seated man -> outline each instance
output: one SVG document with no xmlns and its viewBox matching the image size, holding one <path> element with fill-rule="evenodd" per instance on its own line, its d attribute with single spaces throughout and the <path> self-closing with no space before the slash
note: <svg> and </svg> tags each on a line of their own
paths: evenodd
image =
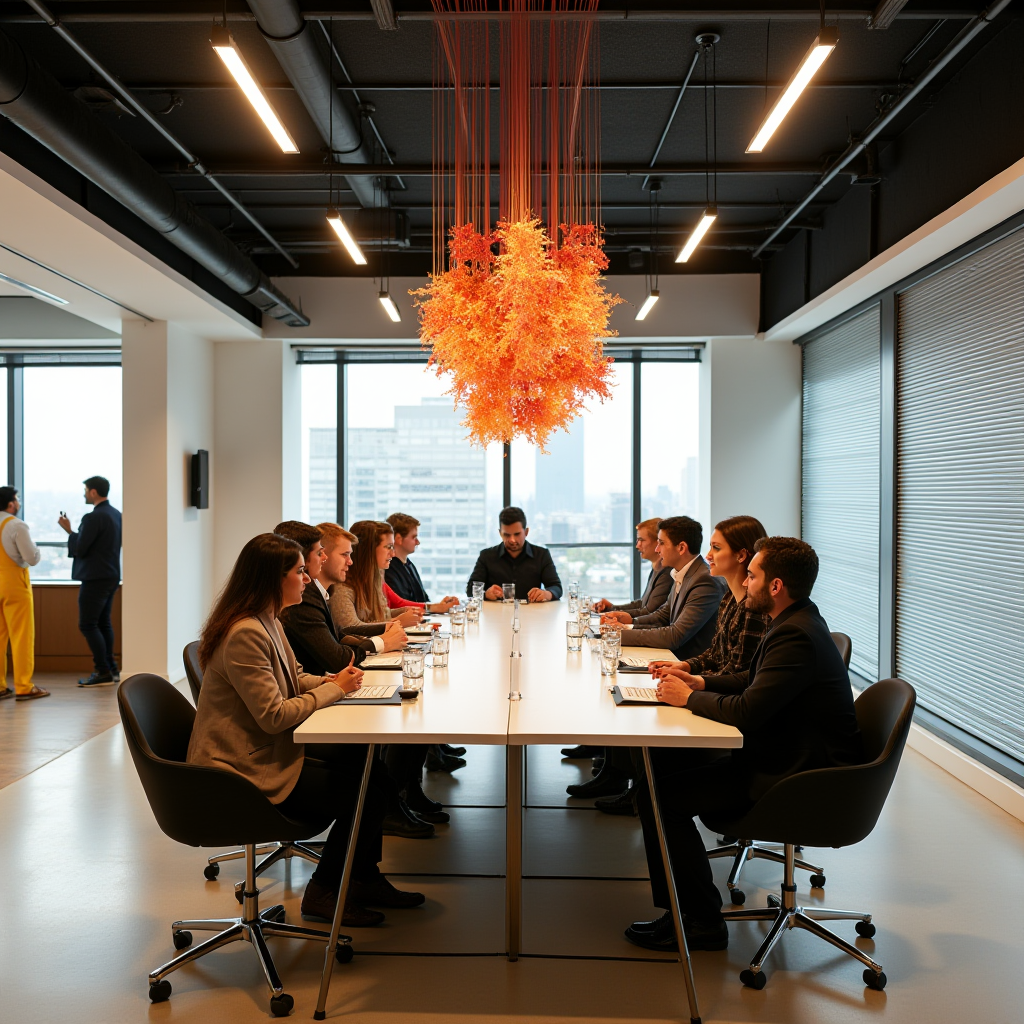
<svg viewBox="0 0 1024 1024">
<path fill-rule="evenodd" d="M 385 573 L 385 582 L 399 598 L 424 605 L 427 612 L 445 613 L 460 600 L 454 596 L 446 596 L 439 602 L 431 603 L 422 583 L 418 570 L 410 558 L 420 543 L 418 536 L 419 521 L 413 517 L 402 513 L 392 513 L 386 520 L 394 529 L 394 557 Z"/>
<path fill-rule="evenodd" d="M 472 595 L 472 581 L 483 581 L 485 588 L 485 599 L 501 601 L 503 596 L 502 584 L 514 584 L 516 598 L 534 603 L 561 599 L 562 585 L 550 554 L 547 549 L 529 544 L 525 512 L 520 508 L 511 506 L 502 510 L 499 516 L 499 532 L 502 544 L 482 550 L 467 586 L 467 595 Z"/>
<path fill-rule="evenodd" d="M 637 615 L 644 615 L 656 612 L 667 599 L 673 583 L 670 567 L 664 564 L 658 551 L 658 537 L 659 519 L 650 519 L 636 525 L 636 547 L 642 559 L 651 562 L 652 566 L 645 589 L 640 599 L 617 605 L 606 599 L 598 600 L 594 609 L 599 612 L 612 611 L 622 611 Z"/>
<path fill-rule="evenodd" d="M 863 754 L 848 673 L 827 625 L 809 596 L 818 572 L 818 558 L 809 544 L 795 538 L 773 537 L 760 539 L 748 568 L 746 600 L 749 610 L 768 614 L 773 621 L 745 674 L 667 677 L 658 683 L 659 699 L 741 730 L 744 747 L 725 754 L 708 751 L 658 749 L 652 758 L 669 854 L 690 950 L 719 950 L 728 946 L 727 926 L 721 915 L 721 900 L 694 816 L 714 811 L 743 814 L 776 782 L 803 770 L 861 763 Z M 655 906 L 669 908 L 668 891 L 649 794 L 643 790 L 639 802 Z M 669 951 L 678 948 L 670 911 L 656 921 L 636 922 L 625 931 L 627 939 L 646 948 Z"/>
<path fill-rule="evenodd" d="M 664 604 L 653 613 L 634 616 L 627 611 L 610 611 L 602 615 L 601 622 L 618 622 L 626 625 L 621 637 L 623 646 L 640 646 L 669 649 L 682 661 L 703 652 L 710 644 L 715 632 L 717 612 L 723 595 L 723 589 L 718 580 L 711 576 L 707 563 L 699 553 L 702 542 L 702 530 L 699 523 L 685 515 L 659 521 L 657 552 L 671 572 L 673 585 Z"/>
</svg>

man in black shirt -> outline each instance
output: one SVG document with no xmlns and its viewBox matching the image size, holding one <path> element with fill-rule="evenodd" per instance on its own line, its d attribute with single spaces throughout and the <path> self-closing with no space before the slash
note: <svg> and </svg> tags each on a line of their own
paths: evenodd
<svg viewBox="0 0 1024 1024">
<path fill-rule="evenodd" d="M 803 770 L 859 764 L 864 756 L 847 671 L 825 621 L 809 598 L 818 570 L 818 558 L 808 543 L 792 538 L 772 537 L 759 540 L 745 580 L 747 611 L 769 614 L 772 622 L 746 673 L 663 679 L 657 685 L 658 696 L 663 702 L 738 728 L 743 735 L 743 747 L 726 755 L 666 749 L 652 751 L 652 765 L 657 782 L 667 843 L 690 949 L 726 949 L 729 934 L 721 912 L 722 901 L 694 817 L 715 810 L 743 815 L 774 783 Z M 638 796 L 655 906 L 669 907 L 667 886 L 649 795 L 646 790 Z M 643 947 L 668 951 L 677 949 L 670 913 L 656 921 L 636 922 L 626 930 L 626 938 Z"/>
<path fill-rule="evenodd" d="M 432 604 L 424 588 L 418 571 L 410 558 L 420 543 L 418 536 L 419 521 L 413 517 L 402 513 L 392 513 L 386 520 L 394 529 L 394 557 L 385 572 L 385 582 L 397 595 L 405 600 L 424 604 L 426 611 L 444 613 L 459 602 L 456 596 L 447 596 L 440 601 Z"/>
<path fill-rule="evenodd" d="M 111 609 L 121 578 L 120 556 L 122 531 L 121 514 L 108 501 L 110 485 L 106 478 L 95 476 L 85 480 L 85 503 L 93 507 L 93 511 L 83 517 L 78 531 L 73 531 L 68 517 L 62 513 L 57 524 L 69 534 L 68 555 L 73 559 L 72 579 L 81 581 L 78 597 L 80 631 L 89 645 L 94 661 L 94 671 L 88 678 L 79 680 L 79 686 L 107 686 L 119 681 L 119 671 L 114 654 L 114 636 L 111 618 Z"/>
<path fill-rule="evenodd" d="M 548 549 L 530 545 L 526 539 L 529 532 L 524 511 L 514 506 L 503 509 L 499 515 L 499 532 L 503 543 L 481 551 L 467 586 L 467 595 L 472 595 L 473 581 L 482 581 L 485 586 L 485 599 L 490 600 L 502 600 L 502 584 L 515 583 L 515 597 L 534 603 L 561 599 L 562 585 Z"/>
</svg>

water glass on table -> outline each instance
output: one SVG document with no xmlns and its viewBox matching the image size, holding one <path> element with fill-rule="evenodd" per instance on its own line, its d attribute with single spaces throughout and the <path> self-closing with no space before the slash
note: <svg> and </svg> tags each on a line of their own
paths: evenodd
<svg viewBox="0 0 1024 1024">
<path fill-rule="evenodd" d="M 504 603 L 512 603 L 515 598 L 515 592 L 516 588 L 514 583 L 506 583 L 502 585 L 502 599 Z"/>
<path fill-rule="evenodd" d="M 432 668 L 447 668 L 450 645 L 450 638 L 435 633 L 431 644 Z"/>
<path fill-rule="evenodd" d="M 580 593 L 578 580 L 572 580 L 568 582 L 567 589 L 567 596 L 578 598 Z"/>
<path fill-rule="evenodd" d="M 577 617 L 579 612 L 579 598 L 578 594 L 570 592 L 567 598 L 569 616 Z"/>
<path fill-rule="evenodd" d="M 481 603 L 475 598 L 470 601 L 466 607 L 467 622 L 471 624 L 479 622 L 481 607 Z"/>
<path fill-rule="evenodd" d="M 566 621 L 566 629 L 567 649 L 571 652 L 578 652 L 581 650 L 584 627 L 577 617 L 573 616 Z"/>
<path fill-rule="evenodd" d="M 611 631 L 602 634 L 601 643 L 601 676 L 616 675 L 621 652 L 621 635 L 619 631 Z"/>
<path fill-rule="evenodd" d="M 482 602 L 484 598 L 485 588 L 484 581 L 474 580 L 472 582 L 472 596 L 474 601 L 478 602 Z"/>
<path fill-rule="evenodd" d="M 465 606 L 459 605 L 451 608 L 450 615 L 451 634 L 452 638 L 461 638 L 465 636 L 466 620 L 467 615 Z"/>
<path fill-rule="evenodd" d="M 422 690 L 423 685 L 425 652 L 421 650 L 405 650 L 402 656 L 402 687 L 406 692 Z"/>
</svg>

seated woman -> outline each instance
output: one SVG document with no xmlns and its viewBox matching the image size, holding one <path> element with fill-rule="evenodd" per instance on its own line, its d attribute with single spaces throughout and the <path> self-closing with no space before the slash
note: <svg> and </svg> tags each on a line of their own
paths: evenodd
<svg viewBox="0 0 1024 1024">
<path fill-rule="evenodd" d="M 715 633 L 711 646 L 704 652 L 684 662 L 652 662 L 648 668 L 656 678 L 686 673 L 699 677 L 701 673 L 716 674 L 744 672 L 749 668 L 755 652 L 766 632 L 770 621 L 766 614 L 747 611 L 745 582 L 756 542 L 767 535 L 761 523 L 754 517 L 741 515 L 727 518 L 716 525 L 711 537 L 707 559 L 711 574 L 725 579 L 729 588 L 719 608 Z"/>
<path fill-rule="evenodd" d="M 327 706 L 359 688 L 363 673 L 351 666 L 337 673 L 316 676 L 305 673 L 295 659 L 278 617 L 283 608 L 300 604 L 307 579 L 301 547 L 293 540 L 270 533 L 257 536 L 245 545 L 201 632 L 199 658 L 205 672 L 187 757 L 190 763 L 231 771 L 249 780 L 286 816 L 300 820 L 330 813 L 335 819 L 318 864 L 305 890 L 300 909 L 304 917 L 332 920 L 349 832 L 366 757 L 366 746 L 328 745 L 305 748 L 293 740 L 293 729 L 318 709 Z M 365 800 L 344 919 L 348 926 L 378 925 L 385 917 L 368 906 L 409 907 L 424 903 L 422 894 L 397 891 L 378 870 L 382 853 L 381 822 L 394 786 L 381 764 L 375 760 Z"/>
</svg>

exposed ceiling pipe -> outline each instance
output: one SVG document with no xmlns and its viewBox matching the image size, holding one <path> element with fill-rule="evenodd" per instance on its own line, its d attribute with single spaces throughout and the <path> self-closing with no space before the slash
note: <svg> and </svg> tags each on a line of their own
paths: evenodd
<svg viewBox="0 0 1024 1024">
<path fill-rule="evenodd" d="M 373 159 L 370 149 L 363 140 L 360 128 L 343 102 L 337 90 L 332 88 L 329 60 L 316 45 L 314 34 L 294 0 L 247 0 L 268 43 L 331 151 L 335 160 L 342 164 L 369 164 Z M 387 205 L 386 190 L 374 188 L 374 178 L 366 176 L 346 175 L 347 180 L 352 190 L 364 207 Z"/>
<path fill-rule="evenodd" d="M 169 186 L 159 173 L 79 100 L 71 95 L 8 35 L 0 31 L 0 113 L 126 207 L 215 276 L 268 315 L 291 326 L 309 326 L 309 321 L 289 298 L 279 291 L 261 270 L 224 235 L 203 218 L 192 203 Z"/>
<path fill-rule="evenodd" d="M 890 108 L 875 119 L 861 137 L 850 142 L 849 146 L 833 163 L 803 199 L 786 214 L 769 236 L 753 253 L 754 258 L 758 257 L 848 165 L 870 146 L 887 126 L 895 120 L 925 89 L 946 66 L 985 29 L 1009 4 L 1012 0 L 996 0 L 967 23 L 913 84 Z"/>
</svg>

